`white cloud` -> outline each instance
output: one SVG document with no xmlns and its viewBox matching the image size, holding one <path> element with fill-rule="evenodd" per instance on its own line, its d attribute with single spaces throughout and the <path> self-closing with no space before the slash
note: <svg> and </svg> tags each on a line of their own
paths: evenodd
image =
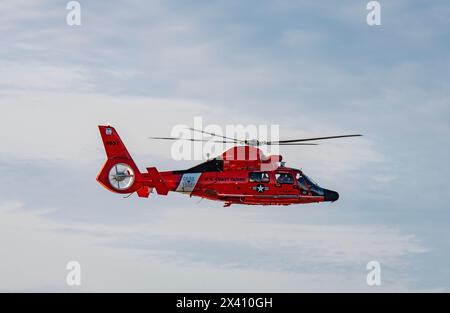
<svg viewBox="0 0 450 313">
<path fill-rule="evenodd" d="M 20 64 L 16 62 L 0 62 L 0 90 L 5 90 L 8 92 L 12 90 L 26 93 L 34 90 L 53 91 L 67 91 L 72 90 L 83 91 L 87 91 L 93 88 L 92 78 L 87 70 L 81 67 L 71 67 L 51 65 L 39 63 L 34 63 Z"/>
<path fill-rule="evenodd" d="M 116 127 L 129 149 L 140 165 L 140 158 L 144 155 L 154 155 L 164 158 L 170 157 L 170 144 L 153 141 L 148 141 L 145 137 L 170 135 L 171 128 L 178 124 L 192 125 L 194 116 L 202 116 L 205 124 L 218 124 L 223 126 L 231 124 L 266 124 L 267 120 L 246 111 L 239 111 L 209 102 L 187 99 L 155 98 L 143 96 L 116 96 L 90 91 L 94 89 L 92 72 L 83 67 L 66 67 L 62 68 L 36 63 L 19 64 L 4 63 L 4 68 L 11 75 L 1 75 L 0 85 L 5 87 L 0 105 L 3 112 L 3 121 L 0 125 L 0 132 L 14 134 L 4 138 L 0 151 L 4 157 L 53 161 L 67 161 L 73 163 L 86 163 L 103 157 L 103 151 L 96 127 L 100 124 L 110 123 Z M 286 148 L 281 151 L 292 166 L 306 166 L 327 180 L 345 172 L 356 170 L 369 163 L 382 161 L 383 158 L 372 143 L 359 137 L 351 142 L 345 140 L 338 143 L 326 142 L 322 146 L 303 149 L 300 165 L 296 157 L 296 150 Z M 322 125 L 318 131 L 319 120 L 305 113 L 287 123 L 281 124 L 280 135 L 284 138 L 317 136 L 347 132 L 332 125 Z M 269 123 L 280 123 L 277 119 Z"/>
<path fill-rule="evenodd" d="M 1 203 L 0 208 L 0 218 L 2 222 L 2 235 L 0 239 L 0 246 L 5 249 L 0 267 L 0 290 L 71 290 L 65 286 L 66 263 L 71 260 L 80 261 L 82 268 L 82 287 L 74 290 L 167 291 L 207 291 L 246 290 L 275 291 L 350 290 L 371 291 L 365 284 L 365 264 L 376 257 L 394 276 L 386 279 L 385 290 L 403 290 L 409 287 L 401 274 L 405 272 L 405 261 L 417 254 L 425 251 L 413 236 L 400 234 L 385 227 L 342 226 L 336 225 L 295 225 L 287 223 L 270 223 L 254 217 L 257 213 L 253 210 L 238 211 L 227 209 L 211 210 L 186 208 L 166 211 L 155 221 L 152 212 L 140 223 L 126 226 L 79 224 L 55 222 L 42 217 L 45 212 L 33 212 L 22 210 L 23 203 Z M 316 267 L 322 268 L 320 274 L 316 274 Z"/>
</svg>

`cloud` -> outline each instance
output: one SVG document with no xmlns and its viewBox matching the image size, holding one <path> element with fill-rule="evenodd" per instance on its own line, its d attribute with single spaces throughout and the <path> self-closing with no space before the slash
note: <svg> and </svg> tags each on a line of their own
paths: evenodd
<svg viewBox="0 0 450 313">
<path fill-rule="evenodd" d="M 0 58 L 0 107 L 2 112 L 0 156 L 1 184 L 12 211 L 3 212 L 2 226 L 15 240 L 3 240 L 1 248 L 18 256 L 7 261 L 14 274 L 1 288 L 60 289 L 65 265 L 73 250 L 84 258 L 90 278 L 85 287 L 97 290 L 119 290 L 127 284 L 137 289 L 174 290 L 174 281 L 181 290 L 250 290 L 256 286 L 262 290 L 325 290 L 363 290 L 365 259 L 382 257 L 387 266 L 388 286 L 401 291 L 415 284 L 413 278 L 432 287 L 448 284 L 428 269 L 442 251 L 449 251 L 445 233 L 437 228 L 447 229 L 450 188 L 446 182 L 449 137 L 448 50 L 448 3 L 444 1 L 423 4 L 413 0 L 382 3 L 382 26 L 374 29 L 365 25 L 365 3 L 351 0 L 333 3 L 303 1 L 261 2 L 253 6 L 239 0 L 199 5 L 154 1 L 83 2 L 81 28 L 65 25 L 65 3 L 52 0 L 32 1 L 0 2 L 0 9 L 5 17 L 0 28 L 3 43 Z M 95 125 L 109 122 L 116 126 L 139 166 L 154 165 L 165 169 L 186 167 L 193 164 L 170 161 L 170 144 L 146 141 L 147 136 L 169 135 L 173 124 L 191 124 L 194 116 L 203 116 L 206 124 L 279 124 L 283 139 L 346 133 L 364 133 L 364 138 L 323 143 L 316 147 L 285 147 L 280 151 L 289 166 L 300 167 L 326 187 L 340 191 L 340 201 L 330 206 L 309 206 L 284 209 L 263 207 L 215 210 L 221 204 L 179 197 L 153 197 L 148 202 L 114 197 L 97 186 L 94 178 L 105 157 Z M 47 271 L 33 274 L 30 254 L 38 256 L 38 265 Z M 438 272 L 445 278 L 449 274 L 441 267 Z M 49 242 L 57 248 L 54 252 L 43 242 Z M 27 247 L 36 238 L 36 250 Z M 75 247 L 65 254 L 66 243 Z"/>
<path fill-rule="evenodd" d="M 1 96 L 1 105 L 4 110 L 4 121 L 0 126 L 0 130 L 5 133 L 14 131 L 14 136 L 8 136 L 3 139 L 4 145 L 0 146 L 0 151 L 4 156 L 20 159 L 32 159 L 85 164 L 99 159 L 104 155 L 97 131 L 96 125 L 110 123 L 116 127 L 129 149 L 139 162 L 144 154 L 164 158 L 170 158 L 170 144 L 153 141 L 146 141 L 146 137 L 153 135 L 159 136 L 170 135 L 172 127 L 178 124 L 192 125 L 195 116 L 203 116 L 203 125 L 216 124 L 223 127 L 230 124 L 256 125 L 260 124 L 265 125 L 268 121 L 245 111 L 231 110 L 218 104 L 201 100 L 165 97 L 161 98 L 146 96 L 114 96 L 95 91 L 94 73 L 83 66 L 68 66 L 60 68 L 35 62 L 20 65 L 6 62 L 4 69 L 12 74 L 0 77 L 0 84 L 4 89 Z M 382 161 L 383 157 L 371 142 L 363 138 L 355 140 L 351 146 L 344 143 L 329 143 L 303 151 L 301 165 L 292 158 L 292 166 L 307 166 L 326 179 L 348 171 L 354 171 L 368 163 Z M 280 126 L 282 138 L 307 137 L 348 132 L 337 128 L 334 124 L 324 125 L 319 133 L 316 129 L 321 120 L 306 114 Z M 295 151 L 287 148 L 281 152 L 291 153 Z M 298 129 L 297 124 L 302 125 L 302 130 Z M 276 119 L 270 123 L 279 123 Z M 284 158 L 289 161 L 289 154 Z"/>
<path fill-rule="evenodd" d="M 326 289 L 338 291 L 364 289 L 366 271 L 364 265 L 375 257 L 382 262 L 388 273 L 392 272 L 394 276 L 387 280 L 386 289 L 409 288 L 402 282 L 407 260 L 417 254 L 426 251 L 413 236 L 404 235 L 384 227 L 374 227 L 327 225 L 296 225 L 289 223 L 271 223 L 253 210 L 207 209 L 176 209 L 166 211 L 156 219 L 152 213 L 131 228 L 127 226 L 54 222 L 42 217 L 47 211 L 24 211 L 22 203 L 1 203 L 0 208 L 0 217 L 3 222 L 1 246 L 8 248 L 0 267 L 1 282 L 0 288 L 4 290 L 71 290 L 65 283 L 65 264 L 72 259 L 82 264 L 82 286 L 75 290 L 139 290 L 144 291 L 215 290 L 219 291 L 234 290 L 308 291 L 322 289 L 320 282 L 327 282 Z M 342 273 L 343 268 L 349 270 L 350 274 Z M 322 270 L 317 274 L 317 267 Z"/>
<path fill-rule="evenodd" d="M 69 90 L 86 91 L 92 90 L 93 86 L 88 71 L 82 67 L 62 67 L 54 65 L 49 65 L 38 63 L 19 64 L 15 62 L 1 62 L 0 77 L 0 89 L 7 93 L 13 91 L 20 92 L 27 91 L 25 92 L 38 91 L 65 91 Z"/>
<path fill-rule="evenodd" d="M 320 43 L 323 39 L 321 34 L 310 31 L 309 32 L 301 29 L 293 29 L 284 31 L 281 38 L 281 42 L 289 46 L 305 47 L 316 44 Z"/>
</svg>

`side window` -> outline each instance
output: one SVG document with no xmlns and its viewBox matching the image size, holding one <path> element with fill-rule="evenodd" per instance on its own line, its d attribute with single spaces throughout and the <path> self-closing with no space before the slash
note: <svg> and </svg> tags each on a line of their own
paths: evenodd
<svg viewBox="0 0 450 313">
<path fill-rule="evenodd" d="M 277 183 L 282 184 L 293 184 L 294 182 L 293 176 L 291 174 L 287 173 L 276 173 L 275 176 Z"/>
<path fill-rule="evenodd" d="M 249 175 L 249 182 L 267 183 L 269 182 L 269 174 L 266 172 L 251 172 Z"/>
</svg>

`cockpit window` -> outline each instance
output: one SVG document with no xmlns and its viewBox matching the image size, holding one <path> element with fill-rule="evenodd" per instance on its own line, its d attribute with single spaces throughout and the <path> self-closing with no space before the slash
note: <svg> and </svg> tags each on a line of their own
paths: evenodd
<svg viewBox="0 0 450 313">
<path fill-rule="evenodd" d="M 293 184 L 294 182 L 293 176 L 289 173 L 276 173 L 275 176 L 277 183 L 282 184 Z"/>
<path fill-rule="evenodd" d="M 267 183 L 270 181 L 269 176 L 270 175 L 266 172 L 251 172 L 249 175 L 249 182 Z"/>
<path fill-rule="evenodd" d="M 302 174 L 303 173 L 297 172 L 296 177 L 298 183 L 301 188 L 306 190 L 307 188 L 306 180 Z"/>
<path fill-rule="evenodd" d="M 302 172 L 297 172 L 296 177 L 297 180 L 301 188 L 307 189 L 308 186 L 314 194 L 322 196 L 324 195 L 324 190 L 316 183 L 306 175 Z"/>
</svg>

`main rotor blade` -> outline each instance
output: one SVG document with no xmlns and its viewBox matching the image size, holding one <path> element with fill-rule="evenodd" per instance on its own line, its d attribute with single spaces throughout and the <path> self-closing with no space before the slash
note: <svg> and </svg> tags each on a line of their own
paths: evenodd
<svg viewBox="0 0 450 313">
<path fill-rule="evenodd" d="M 271 143 L 267 145 L 279 145 L 281 146 L 296 145 L 313 146 L 319 145 L 315 143 Z"/>
<path fill-rule="evenodd" d="M 200 142 L 208 142 L 225 143 L 235 143 L 234 141 L 218 140 L 199 139 L 189 138 L 185 138 L 167 137 L 148 137 L 148 139 L 165 140 L 171 140 L 176 141 L 180 140 Z"/>
<path fill-rule="evenodd" d="M 228 137 L 221 135 L 216 134 L 211 132 L 207 132 L 202 130 L 200 130 L 193 128 L 187 128 L 192 131 L 197 132 L 204 134 L 207 134 L 212 136 L 219 137 L 229 140 L 231 140 L 235 143 L 241 143 L 245 141 L 234 138 Z"/>
<path fill-rule="evenodd" d="M 290 143 L 301 142 L 319 140 L 332 139 L 339 138 L 356 137 L 363 136 L 359 134 L 354 134 L 352 135 L 346 135 L 332 136 L 322 137 L 308 138 L 298 139 L 286 140 L 274 141 L 270 141 L 266 144 L 275 144 Z"/>
</svg>

